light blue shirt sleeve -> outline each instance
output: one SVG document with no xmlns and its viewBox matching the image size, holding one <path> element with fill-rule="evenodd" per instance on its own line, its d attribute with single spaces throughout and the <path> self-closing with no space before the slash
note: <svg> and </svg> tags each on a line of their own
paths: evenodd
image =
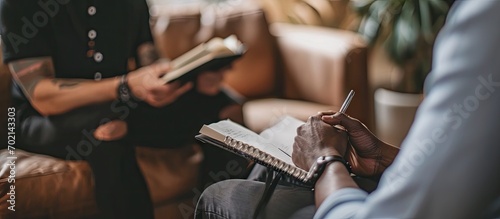
<svg viewBox="0 0 500 219">
<path fill-rule="evenodd" d="M 316 214 L 314 218 L 325 218 L 327 214 L 332 214 L 336 218 L 352 218 L 357 210 L 362 206 L 368 194 L 362 190 L 358 189 L 350 188 L 345 188 L 335 192 L 335 194 L 328 197 L 318 209 Z"/>
<path fill-rule="evenodd" d="M 497 215 L 500 209 L 500 55 L 500 0 L 459 0 L 453 7 L 447 19 L 447 23 L 440 33 L 435 44 L 433 62 L 434 67 L 426 81 L 426 97 L 419 108 L 413 125 L 396 159 L 383 175 L 377 190 L 369 195 L 358 189 L 344 189 L 334 192 L 322 203 L 314 218 L 459 218 L 490 218 Z"/>
</svg>

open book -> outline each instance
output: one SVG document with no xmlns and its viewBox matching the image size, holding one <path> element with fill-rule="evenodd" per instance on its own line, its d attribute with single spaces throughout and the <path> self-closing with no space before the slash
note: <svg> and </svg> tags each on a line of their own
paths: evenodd
<svg viewBox="0 0 500 219">
<path fill-rule="evenodd" d="M 272 167 L 277 171 L 281 171 L 303 182 L 307 182 L 311 179 L 307 177 L 308 171 L 297 167 L 292 161 L 291 155 L 292 155 L 294 139 L 296 135 L 296 128 L 305 123 L 292 117 L 285 116 L 280 122 L 258 134 L 236 123 L 229 120 L 220 121 L 209 125 L 205 125 L 201 128 L 200 133 L 196 138 L 203 142 L 212 144 L 233 152 L 251 159 L 267 167 Z"/>
<path fill-rule="evenodd" d="M 224 39 L 217 37 L 199 45 L 175 59 L 170 62 L 172 70 L 163 76 L 162 79 L 167 83 L 179 80 L 183 82 L 192 81 L 194 80 L 198 73 L 205 71 L 217 70 L 230 65 L 235 60 L 241 57 L 245 53 L 245 48 L 241 42 L 237 39 L 235 35 L 232 35 Z"/>
</svg>

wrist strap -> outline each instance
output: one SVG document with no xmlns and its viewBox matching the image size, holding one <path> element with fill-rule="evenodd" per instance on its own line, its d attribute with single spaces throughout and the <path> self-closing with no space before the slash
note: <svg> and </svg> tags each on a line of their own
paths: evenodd
<svg viewBox="0 0 500 219">
<path fill-rule="evenodd" d="M 128 85 L 126 74 L 125 74 L 121 76 L 120 75 L 120 80 L 117 92 L 118 92 L 118 100 L 122 102 L 128 102 L 131 98 L 131 91 L 129 86 Z"/>
<path fill-rule="evenodd" d="M 336 161 L 340 162 L 345 166 L 349 173 L 352 173 L 352 170 L 350 165 L 343 157 L 336 155 L 331 155 L 327 156 L 323 156 L 317 159 L 323 158 L 324 161 L 322 162 L 325 162 L 324 166 L 329 165 L 327 164 L 332 163 Z"/>
<path fill-rule="evenodd" d="M 330 155 L 326 156 L 320 156 L 316 161 L 316 162 L 311 169 L 308 174 L 313 174 L 312 178 L 312 182 L 314 186 L 315 185 L 317 181 L 323 173 L 326 168 L 327 165 L 334 162 L 340 162 L 345 166 L 349 173 L 353 173 L 352 172 L 350 165 L 343 157 L 336 155 Z"/>
</svg>

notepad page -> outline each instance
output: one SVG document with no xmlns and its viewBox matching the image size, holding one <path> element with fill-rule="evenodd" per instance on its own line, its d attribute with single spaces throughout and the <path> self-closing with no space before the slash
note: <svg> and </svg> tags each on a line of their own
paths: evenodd
<svg viewBox="0 0 500 219">
<path fill-rule="evenodd" d="M 270 139 L 266 139 L 261 136 L 242 126 L 229 120 L 224 120 L 219 122 L 208 125 L 208 127 L 216 131 L 225 136 L 228 136 L 238 141 L 245 143 L 254 147 L 273 156 L 278 159 L 290 164 L 293 164 L 291 157 L 286 153 L 282 151 L 276 146 L 277 144 L 270 141 Z"/>
<path fill-rule="evenodd" d="M 304 122 L 293 117 L 289 116 L 285 116 L 280 119 L 280 121 L 271 127 L 261 132 L 260 136 L 272 145 L 282 150 L 286 153 L 291 156 L 293 151 L 293 146 L 295 137 L 297 134 L 296 130 L 300 126 L 304 124 Z"/>
</svg>

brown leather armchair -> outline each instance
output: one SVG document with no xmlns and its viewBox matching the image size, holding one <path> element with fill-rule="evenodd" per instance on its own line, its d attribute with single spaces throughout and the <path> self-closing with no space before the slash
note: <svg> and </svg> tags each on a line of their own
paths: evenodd
<svg viewBox="0 0 500 219">
<path fill-rule="evenodd" d="M 255 131 L 260 131 L 269 126 L 281 115 L 288 114 L 304 120 L 321 110 L 338 110 L 351 88 L 356 91 L 356 95 L 347 112 L 369 125 L 371 121 L 369 108 L 371 100 L 368 96 L 367 67 L 367 54 L 366 44 L 358 34 L 346 30 L 280 23 L 268 24 L 265 14 L 261 8 L 250 1 L 231 10 L 221 7 L 208 8 L 184 7 L 179 8 L 165 7 L 153 7 L 153 33 L 160 52 L 164 57 L 173 59 L 204 41 L 216 36 L 223 37 L 234 34 L 249 48 L 243 58 L 235 62 L 226 75 L 225 81 L 228 87 L 246 100 L 243 111 L 246 125 Z"/>
</svg>

